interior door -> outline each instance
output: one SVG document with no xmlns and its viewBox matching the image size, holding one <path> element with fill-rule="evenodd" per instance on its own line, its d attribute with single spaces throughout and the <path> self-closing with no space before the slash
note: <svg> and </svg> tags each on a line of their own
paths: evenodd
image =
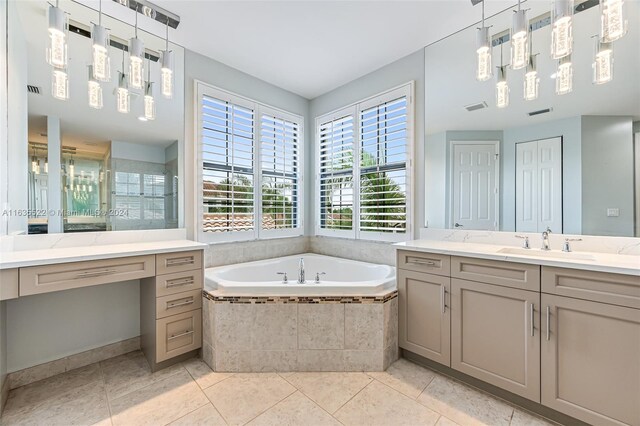
<svg viewBox="0 0 640 426">
<path fill-rule="evenodd" d="M 562 233 L 562 137 L 557 137 L 543 140 L 520 143 L 516 144 L 516 231 L 523 232 L 541 232 L 549 228 L 554 232 Z"/>
<path fill-rule="evenodd" d="M 497 208 L 498 190 L 498 166 L 499 142 L 475 143 L 452 142 L 452 204 L 451 227 L 478 230 L 498 230 Z"/>
</svg>

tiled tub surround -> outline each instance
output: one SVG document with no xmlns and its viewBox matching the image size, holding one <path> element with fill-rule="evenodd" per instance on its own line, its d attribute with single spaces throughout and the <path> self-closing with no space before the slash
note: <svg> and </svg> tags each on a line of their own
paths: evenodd
<svg viewBox="0 0 640 426">
<path fill-rule="evenodd" d="M 214 371 L 223 372 L 364 371 L 383 371 L 398 358 L 397 328 L 398 310 L 397 290 L 378 296 L 310 296 L 244 297 L 216 296 L 215 292 L 205 292 L 203 303 L 203 359 Z"/>
</svg>

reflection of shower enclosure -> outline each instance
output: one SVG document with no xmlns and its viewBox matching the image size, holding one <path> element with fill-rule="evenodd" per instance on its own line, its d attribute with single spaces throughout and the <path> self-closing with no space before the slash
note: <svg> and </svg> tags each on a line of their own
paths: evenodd
<svg viewBox="0 0 640 426">
<path fill-rule="evenodd" d="M 47 220 L 48 216 L 46 213 L 48 206 L 48 148 L 46 144 L 41 143 L 29 142 L 28 149 L 29 154 L 28 175 L 28 202 L 29 210 L 28 221 L 29 233 L 47 233 Z"/>
<path fill-rule="evenodd" d="M 63 147 L 62 170 L 62 203 L 64 232 L 74 232 L 103 231 L 107 229 L 104 207 L 107 190 L 105 179 L 105 155 L 98 155 L 75 150 L 71 153 L 65 154 Z"/>
</svg>

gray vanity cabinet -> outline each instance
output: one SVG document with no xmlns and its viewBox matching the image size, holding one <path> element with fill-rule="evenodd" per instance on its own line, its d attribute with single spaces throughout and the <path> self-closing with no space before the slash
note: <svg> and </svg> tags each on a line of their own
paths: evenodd
<svg viewBox="0 0 640 426">
<path fill-rule="evenodd" d="M 540 329 L 539 324 L 540 294 L 536 292 L 453 278 L 451 282 L 451 367 L 464 373 L 534 401 L 540 402 Z"/>
<path fill-rule="evenodd" d="M 450 326 L 451 318 L 447 300 L 450 293 L 451 278 L 444 276 L 399 269 L 398 274 L 399 304 L 399 346 L 424 357 L 445 365 L 450 366 Z"/>
</svg>

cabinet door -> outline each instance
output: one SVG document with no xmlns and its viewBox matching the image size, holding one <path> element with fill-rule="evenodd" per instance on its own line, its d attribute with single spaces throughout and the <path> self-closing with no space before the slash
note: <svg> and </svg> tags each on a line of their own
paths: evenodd
<svg viewBox="0 0 640 426">
<path fill-rule="evenodd" d="M 534 401 L 540 402 L 540 362 L 539 293 L 530 291 L 456 279 L 451 280 L 451 319 L 452 323 L 451 350 L 451 367 L 464 373 Z"/>
<path fill-rule="evenodd" d="M 591 424 L 604 425 L 640 425 L 640 310 L 578 299 L 542 294 L 543 317 L 542 360 L 542 404 Z"/>
<path fill-rule="evenodd" d="M 450 292 L 450 278 L 442 276 L 403 270 L 398 270 L 399 308 L 399 346 L 417 354 L 445 365 L 450 366 L 450 310 L 447 304 L 447 297 Z"/>
</svg>

